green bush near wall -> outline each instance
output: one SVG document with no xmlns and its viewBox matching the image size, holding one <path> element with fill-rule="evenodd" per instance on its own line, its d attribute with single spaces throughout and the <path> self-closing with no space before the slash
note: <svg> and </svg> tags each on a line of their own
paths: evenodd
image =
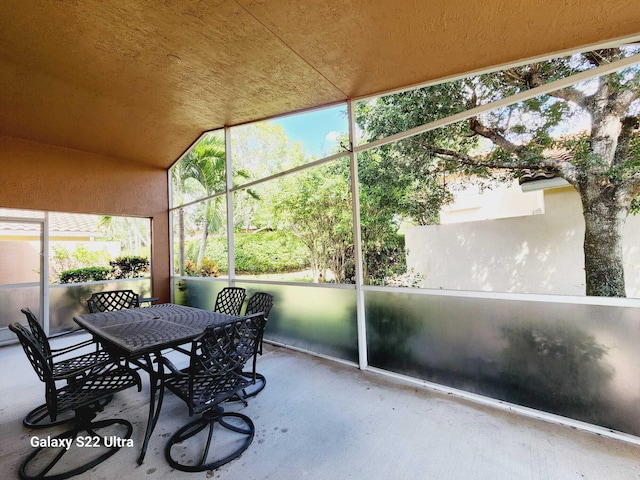
<svg viewBox="0 0 640 480">
<path fill-rule="evenodd" d="M 74 269 L 61 272 L 59 278 L 59 282 L 64 284 L 71 283 L 76 283 L 96 281 L 100 281 L 109 279 L 112 271 L 112 269 L 107 267 L 86 267 L 84 268 Z"/>
</svg>

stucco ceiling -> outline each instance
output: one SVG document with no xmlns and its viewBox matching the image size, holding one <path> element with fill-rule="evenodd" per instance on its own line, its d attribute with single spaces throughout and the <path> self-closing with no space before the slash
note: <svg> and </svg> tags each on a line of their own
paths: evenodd
<svg viewBox="0 0 640 480">
<path fill-rule="evenodd" d="M 170 165 L 203 131 L 391 90 L 419 83 L 640 33 L 640 9 L 635 1 L 621 0 L 338 0 L 166 0 L 162 1 L 78 0 L 3 0 L 0 4 L 0 134 L 166 167 Z"/>
</svg>

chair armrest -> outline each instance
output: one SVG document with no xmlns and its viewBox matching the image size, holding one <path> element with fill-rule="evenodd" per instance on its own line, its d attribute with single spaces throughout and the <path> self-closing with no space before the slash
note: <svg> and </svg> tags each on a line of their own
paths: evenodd
<svg viewBox="0 0 640 480">
<path fill-rule="evenodd" d="M 58 334 L 54 334 L 49 337 L 48 336 L 49 340 L 54 340 L 58 338 L 63 337 L 70 334 L 76 333 L 80 331 L 84 331 L 83 327 L 79 327 L 74 329 L 63 332 Z"/>
<path fill-rule="evenodd" d="M 153 303 L 159 300 L 159 298 L 157 297 L 146 297 L 144 298 L 140 298 L 138 302 L 139 304 L 148 303 Z"/>
<path fill-rule="evenodd" d="M 190 356 L 191 354 L 191 352 L 190 351 L 179 346 L 175 346 L 177 347 L 172 347 L 172 349 L 180 352 L 181 353 L 186 354 L 184 355 Z"/>
<path fill-rule="evenodd" d="M 90 345 L 95 344 L 94 339 L 90 339 L 70 346 L 57 349 L 51 349 L 52 354 L 51 358 L 59 356 Z"/>
<path fill-rule="evenodd" d="M 177 375 L 181 376 L 185 374 L 179 369 L 168 359 L 163 357 L 162 360 L 163 365 L 167 367 L 171 372 L 173 375 Z"/>
</svg>

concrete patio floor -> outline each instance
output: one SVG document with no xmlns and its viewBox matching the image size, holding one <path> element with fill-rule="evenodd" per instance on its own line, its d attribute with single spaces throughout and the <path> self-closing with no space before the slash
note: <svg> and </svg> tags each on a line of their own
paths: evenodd
<svg viewBox="0 0 640 480">
<path fill-rule="evenodd" d="M 119 415 L 134 423 L 133 448 L 125 447 L 108 460 L 76 478 L 99 479 L 184 479 L 188 478 L 300 480 L 373 479 L 485 479 L 489 480 L 538 479 L 640 479 L 640 446 L 635 444 L 524 416 L 354 368 L 340 363 L 274 346 L 267 346 L 257 369 L 269 379 L 266 389 L 245 406 L 237 402 L 225 404 L 225 409 L 241 411 L 251 417 L 256 426 L 256 435 L 249 449 L 238 459 L 212 472 L 186 473 L 173 470 L 166 462 L 163 451 L 168 435 L 188 421 L 187 407 L 172 394 L 167 394 L 144 464 L 138 467 L 136 460 L 146 424 L 148 388 L 146 382 L 141 393 L 133 389 L 119 393 L 100 416 L 107 418 Z M 0 470 L 5 478 L 18 478 L 17 469 L 23 458 L 32 450 L 28 439 L 33 435 L 53 437 L 58 430 L 28 430 L 21 425 L 21 418 L 28 410 L 43 402 L 44 390 L 19 345 L 0 347 Z"/>
</svg>

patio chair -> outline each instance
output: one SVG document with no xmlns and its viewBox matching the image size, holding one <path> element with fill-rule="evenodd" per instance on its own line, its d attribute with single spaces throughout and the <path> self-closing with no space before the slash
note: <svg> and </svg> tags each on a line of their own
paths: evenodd
<svg viewBox="0 0 640 480">
<path fill-rule="evenodd" d="M 229 315 L 240 315 L 241 310 L 246 294 L 245 288 L 235 287 L 225 287 L 218 293 L 213 311 Z"/>
<path fill-rule="evenodd" d="M 40 380 L 45 384 L 45 393 L 47 412 L 53 422 L 62 414 L 73 411 L 72 428 L 52 438 L 30 452 L 19 467 L 19 477 L 24 480 L 39 479 L 62 480 L 82 473 L 94 467 L 117 452 L 131 436 L 133 428 L 130 422 L 122 419 L 109 419 L 94 421 L 104 399 L 111 397 L 115 393 L 136 385 L 141 390 L 141 381 L 139 375 L 129 368 L 110 359 L 100 364 L 91 364 L 81 376 L 77 370 L 67 376 L 68 383 L 61 387 L 56 386 L 56 381 L 63 378 L 54 376 L 50 360 L 41 348 L 38 340 L 28 329 L 18 323 L 13 323 L 8 326 L 17 336 L 28 358 Z M 82 444 L 88 440 L 92 445 Z"/>
<path fill-rule="evenodd" d="M 250 372 L 244 371 L 242 374 L 252 379 L 252 384 L 243 391 L 243 398 L 248 398 L 256 395 L 266 387 L 266 377 L 256 371 L 257 355 L 262 355 L 262 350 L 263 336 L 261 335 L 259 342 L 257 351 L 253 358 L 252 371 Z M 248 299 L 247 305 L 244 314 L 245 316 L 257 313 L 263 313 L 265 318 L 265 324 L 268 320 L 268 316 L 273 305 L 274 296 L 264 292 L 257 292 Z"/>
<path fill-rule="evenodd" d="M 164 385 L 187 404 L 190 416 L 201 414 L 200 418 L 185 425 L 172 435 L 165 448 L 165 456 L 171 467 L 182 471 L 195 472 L 215 469 L 240 456 L 249 446 L 254 438 L 255 428 L 251 419 L 244 414 L 224 411 L 220 404 L 237 395 L 250 384 L 251 380 L 240 373 L 245 363 L 255 355 L 265 324 L 264 314 L 260 313 L 230 321 L 222 325 L 208 327 L 202 335 L 192 342 L 189 367 L 165 379 Z M 213 448 L 214 426 L 216 435 Z"/>
<path fill-rule="evenodd" d="M 257 292 L 248 299 L 244 314 L 245 316 L 261 312 L 265 315 L 265 321 L 267 320 L 270 312 L 273 305 L 274 299 L 273 295 L 263 292 Z M 262 354 L 262 337 L 260 341 L 258 354 Z"/>
<path fill-rule="evenodd" d="M 100 365 L 110 359 L 109 353 L 100 349 L 98 344 L 91 339 L 62 348 L 55 349 L 51 348 L 49 340 L 36 317 L 29 308 L 24 308 L 20 311 L 26 316 L 32 336 L 43 353 L 54 380 L 74 380 L 87 374 L 87 370 L 96 365 Z M 69 422 L 72 419 L 64 416 L 53 422 L 49 418 L 47 404 L 42 404 L 25 415 L 23 422 L 25 427 L 33 429 L 45 428 Z M 95 351 L 74 356 L 67 356 L 72 352 L 91 345 L 95 345 Z M 109 399 L 101 399 L 101 407 L 107 404 Z M 60 338 L 67 334 L 62 334 L 55 338 Z M 75 333 L 76 330 L 66 333 Z"/>
<path fill-rule="evenodd" d="M 137 308 L 140 306 L 139 295 L 131 290 L 113 290 L 93 293 L 87 301 L 90 313 L 95 313 L 118 310 L 133 308 Z"/>
</svg>

